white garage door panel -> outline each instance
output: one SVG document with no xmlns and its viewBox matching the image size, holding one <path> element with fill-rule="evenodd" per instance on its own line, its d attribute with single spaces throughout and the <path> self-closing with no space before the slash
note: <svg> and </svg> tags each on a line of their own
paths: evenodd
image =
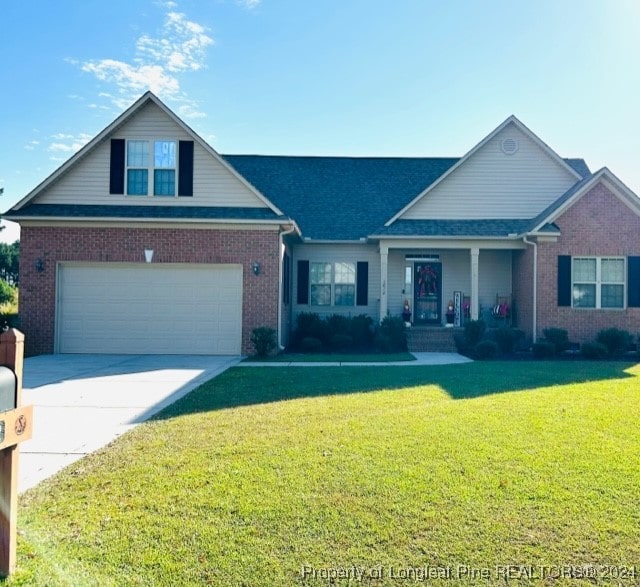
<svg viewBox="0 0 640 587">
<path fill-rule="evenodd" d="M 242 321 L 242 267 L 237 265 L 130 265 L 104 263 L 97 265 L 61 265 L 59 271 L 58 296 L 58 353 L 165 354 L 240 354 Z"/>
</svg>

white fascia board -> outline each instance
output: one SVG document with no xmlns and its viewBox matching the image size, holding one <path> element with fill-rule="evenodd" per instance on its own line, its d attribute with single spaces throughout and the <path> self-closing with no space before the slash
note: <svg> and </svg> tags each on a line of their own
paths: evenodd
<svg viewBox="0 0 640 587">
<path fill-rule="evenodd" d="M 150 101 L 160 108 L 174 122 L 188 134 L 204 149 L 270 209 L 279 215 L 284 215 L 283 213 L 230 165 L 201 137 L 158 98 L 151 91 L 147 91 L 132 105 L 69 159 L 11 208 L 16 211 L 34 198 L 55 181 L 112 134 L 139 110 Z"/>
<path fill-rule="evenodd" d="M 577 179 L 582 179 L 579 173 L 572 168 L 569 164 L 513 115 L 511 115 L 501 124 L 477 144 L 469 151 L 456 163 L 443 174 L 439 177 L 414 199 L 384 224 L 388 227 L 443 181 L 471 157 L 505 128 L 512 123 L 522 132 L 544 151 Z"/>
<path fill-rule="evenodd" d="M 392 238 L 388 237 L 380 237 L 379 245 L 385 249 L 418 249 L 428 247 L 428 248 L 455 249 L 468 249 L 476 247 L 487 249 L 521 249 L 526 247 L 521 239 L 493 237 L 471 237 L 464 239 L 453 237 L 439 237 L 427 238 L 415 237 L 412 239 L 402 239 Z"/>
</svg>

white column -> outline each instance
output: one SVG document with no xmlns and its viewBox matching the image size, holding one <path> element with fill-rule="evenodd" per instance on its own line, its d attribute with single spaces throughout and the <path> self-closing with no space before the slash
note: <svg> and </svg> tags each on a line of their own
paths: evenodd
<svg viewBox="0 0 640 587">
<path fill-rule="evenodd" d="M 380 313 L 379 320 L 381 321 L 387 316 L 387 293 L 388 263 L 388 249 L 380 247 L 380 269 L 381 275 L 380 288 Z"/>
<path fill-rule="evenodd" d="M 478 269 L 479 263 L 479 248 L 475 247 L 470 250 L 471 287 L 470 314 L 472 320 L 478 320 L 479 316 L 479 273 Z"/>
</svg>

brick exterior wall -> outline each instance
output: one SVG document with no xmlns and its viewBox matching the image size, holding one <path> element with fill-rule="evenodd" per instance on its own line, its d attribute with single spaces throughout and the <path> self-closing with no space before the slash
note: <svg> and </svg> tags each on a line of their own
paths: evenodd
<svg viewBox="0 0 640 587">
<path fill-rule="evenodd" d="M 63 261 L 144 263 L 144 248 L 154 249 L 153 263 L 198 263 L 213 264 L 238 263 L 243 265 L 242 338 L 242 352 L 246 354 L 253 352 L 250 339 L 253 327 L 266 326 L 276 329 L 278 302 L 278 232 L 273 230 L 239 230 L 151 228 L 32 227 L 21 227 L 20 279 L 20 305 L 21 327 L 25 334 L 25 349 L 28 356 L 54 352 L 56 288 L 56 263 Z M 39 257 L 45 261 L 45 271 L 38 273 L 35 269 L 35 262 Z M 260 276 L 253 275 L 252 265 L 255 260 L 261 263 Z"/>
<path fill-rule="evenodd" d="M 526 250 L 513 250 L 512 263 L 513 297 L 515 308 L 515 319 L 514 326 L 524 331 L 528 340 L 532 340 L 533 329 L 533 246 L 528 246 Z"/>
<path fill-rule="evenodd" d="M 592 341 L 599 330 L 610 327 L 617 327 L 630 331 L 634 336 L 640 333 L 640 308 L 629 308 L 622 310 L 574 309 L 570 307 L 559 307 L 557 301 L 557 255 L 620 256 L 640 255 L 640 217 L 614 195 L 603 184 L 598 184 L 558 218 L 556 222 L 562 233 L 556 243 L 539 243 L 538 251 L 538 335 L 542 336 L 543 329 L 549 327 L 565 328 L 571 341 L 578 342 Z"/>
</svg>

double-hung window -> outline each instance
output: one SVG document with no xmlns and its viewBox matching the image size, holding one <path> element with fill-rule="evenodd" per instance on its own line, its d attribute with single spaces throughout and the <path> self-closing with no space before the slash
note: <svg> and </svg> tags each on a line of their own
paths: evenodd
<svg viewBox="0 0 640 587">
<path fill-rule="evenodd" d="M 126 194 L 134 196 L 146 196 L 151 193 L 155 196 L 176 196 L 176 141 L 157 141 L 129 140 L 127 144 L 126 163 Z M 153 151 L 153 158 L 150 152 L 151 147 Z"/>
<path fill-rule="evenodd" d="M 625 258 L 611 257 L 574 257 L 572 264 L 572 305 L 576 308 L 587 308 L 620 309 L 624 308 L 625 272 Z"/>
<path fill-rule="evenodd" d="M 310 262 L 310 305 L 325 306 L 333 305 L 338 306 L 354 306 L 356 297 L 356 263 L 342 262 L 331 263 L 327 262 Z"/>
</svg>

